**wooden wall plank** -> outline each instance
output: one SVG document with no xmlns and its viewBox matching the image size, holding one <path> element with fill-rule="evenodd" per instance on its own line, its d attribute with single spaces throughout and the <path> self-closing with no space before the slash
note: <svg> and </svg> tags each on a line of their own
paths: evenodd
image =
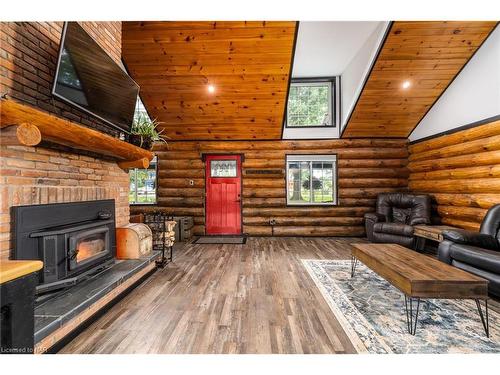
<svg viewBox="0 0 500 375">
<path fill-rule="evenodd" d="M 177 215 L 194 215 L 195 234 L 204 235 L 204 172 L 205 168 L 202 159 L 203 153 L 237 153 L 246 156 L 242 166 L 243 189 L 242 194 L 243 232 L 252 235 L 267 235 L 288 236 L 293 235 L 316 236 L 360 236 L 364 234 L 363 214 L 374 210 L 376 196 L 380 193 L 407 190 L 409 172 L 406 167 L 408 154 L 406 140 L 357 139 L 353 140 L 284 141 L 271 142 L 265 141 L 251 142 L 219 142 L 215 141 L 195 142 L 178 141 L 158 146 L 155 151 L 159 159 L 159 171 L 158 206 L 146 207 L 131 207 L 133 213 L 160 210 Z M 313 206 L 308 207 L 286 206 L 285 185 L 285 162 L 286 154 L 331 154 L 338 153 L 338 166 L 339 206 Z M 272 170 L 273 174 L 257 175 L 250 173 L 254 169 Z M 269 219 L 275 219 L 277 223 L 273 231 L 269 223 Z"/>
<path fill-rule="evenodd" d="M 493 122 L 413 144 L 409 146 L 409 189 L 413 191 L 430 194 L 434 200 L 433 218 L 435 222 L 456 226 L 466 229 L 478 230 L 481 222 L 488 209 L 493 205 L 500 203 L 500 133 L 500 121 Z"/>
</svg>

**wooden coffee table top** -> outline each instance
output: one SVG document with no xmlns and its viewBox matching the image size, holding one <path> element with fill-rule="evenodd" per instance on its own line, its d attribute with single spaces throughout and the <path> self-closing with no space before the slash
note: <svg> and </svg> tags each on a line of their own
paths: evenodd
<svg viewBox="0 0 500 375">
<path fill-rule="evenodd" d="M 411 297 L 434 298 L 474 298 L 485 299 L 488 295 L 488 281 L 435 259 L 396 244 L 353 244 L 352 255 L 404 293 Z"/>
</svg>

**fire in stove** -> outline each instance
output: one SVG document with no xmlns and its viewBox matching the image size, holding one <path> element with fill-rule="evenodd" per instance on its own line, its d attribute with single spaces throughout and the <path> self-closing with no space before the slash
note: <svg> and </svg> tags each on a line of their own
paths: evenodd
<svg viewBox="0 0 500 375">
<path fill-rule="evenodd" d="M 76 262 L 79 263 L 96 256 L 105 251 L 106 251 L 105 242 L 105 237 L 101 235 L 96 236 L 92 236 L 82 240 L 78 242 L 77 246 L 75 250 L 76 256 Z"/>
</svg>

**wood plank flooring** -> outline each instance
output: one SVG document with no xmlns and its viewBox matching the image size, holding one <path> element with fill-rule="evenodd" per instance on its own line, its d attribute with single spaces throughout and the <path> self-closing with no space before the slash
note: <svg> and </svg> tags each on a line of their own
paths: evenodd
<svg viewBox="0 0 500 375">
<path fill-rule="evenodd" d="M 189 244 L 179 251 L 172 264 L 152 276 L 62 349 L 61 353 L 351 353 L 356 352 L 318 290 L 302 265 L 299 259 L 350 259 L 351 243 L 366 242 L 361 239 L 331 238 L 283 238 L 255 237 L 249 238 L 246 245 L 226 245 Z"/>
</svg>

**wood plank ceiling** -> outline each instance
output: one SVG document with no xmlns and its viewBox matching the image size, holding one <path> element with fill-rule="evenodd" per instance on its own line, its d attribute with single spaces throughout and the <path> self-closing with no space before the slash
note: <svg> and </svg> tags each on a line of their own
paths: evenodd
<svg viewBox="0 0 500 375">
<path fill-rule="evenodd" d="M 407 137 L 483 42 L 494 28 L 497 22 L 439 22 L 415 21 L 413 22 L 394 22 L 391 27 L 359 99 L 342 135 L 344 137 Z M 409 88 L 402 88 L 405 81 L 410 83 Z"/>
<path fill-rule="evenodd" d="M 141 85 L 141 97 L 150 115 L 163 123 L 164 134 L 173 140 L 223 140 L 280 139 L 295 37 L 296 22 L 239 22 L 123 22 L 122 51 L 125 63 L 131 76 Z M 209 84 L 215 88 L 214 94 L 208 91 Z"/>
</svg>

